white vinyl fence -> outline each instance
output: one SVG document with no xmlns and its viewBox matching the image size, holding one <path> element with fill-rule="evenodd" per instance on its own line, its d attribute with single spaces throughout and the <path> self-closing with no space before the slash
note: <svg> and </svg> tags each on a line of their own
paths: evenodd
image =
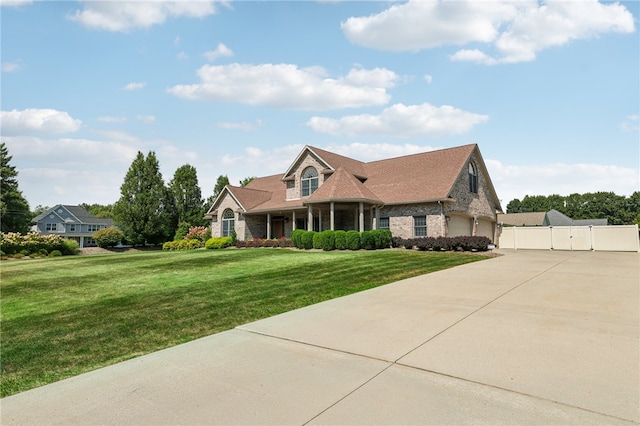
<svg viewBox="0 0 640 426">
<path fill-rule="evenodd" d="M 640 242 L 638 225 L 622 225 L 618 226 L 564 226 L 542 227 L 500 227 L 498 247 L 510 249 L 540 249 L 573 250 L 616 251 L 625 251 L 640 252 Z"/>
</svg>

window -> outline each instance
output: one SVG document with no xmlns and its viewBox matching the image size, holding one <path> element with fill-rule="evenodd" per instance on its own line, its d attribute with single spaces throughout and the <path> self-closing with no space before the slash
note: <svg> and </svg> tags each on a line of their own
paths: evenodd
<svg viewBox="0 0 640 426">
<path fill-rule="evenodd" d="M 414 216 L 414 236 L 417 237 L 426 237 L 427 235 L 427 231 L 426 216 Z"/>
<path fill-rule="evenodd" d="M 46 231 L 57 231 L 57 224 L 55 223 L 46 223 L 45 227 Z"/>
<path fill-rule="evenodd" d="M 478 182 L 477 171 L 475 166 L 473 163 L 469 163 L 469 188 L 470 192 L 475 193 L 479 192 L 478 191 Z"/>
<path fill-rule="evenodd" d="M 231 209 L 227 209 L 223 212 L 222 219 L 222 237 L 228 237 L 232 235 L 234 228 L 234 213 Z"/>
<path fill-rule="evenodd" d="M 315 168 L 311 167 L 308 167 L 303 171 L 301 179 L 302 196 L 305 197 L 310 195 L 317 190 L 318 186 L 318 174 Z"/>
<path fill-rule="evenodd" d="M 387 217 L 381 217 L 379 220 L 378 229 L 389 229 L 389 218 Z"/>
<path fill-rule="evenodd" d="M 76 225 L 74 224 L 69 224 L 68 227 L 68 232 L 76 232 Z"/>
<path fill-rule="evenodd" d="M 92 224 L 88 225 L 88 232 L 93 232 L 98 231 L 98 230 L 103 228 L 103 226 L 99 225 L 90 225 Z"/>
</svg>

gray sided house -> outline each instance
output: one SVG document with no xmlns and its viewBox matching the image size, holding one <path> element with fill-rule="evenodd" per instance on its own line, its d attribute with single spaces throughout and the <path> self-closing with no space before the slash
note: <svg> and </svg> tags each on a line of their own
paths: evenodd
<svg viewBox="0 0 640 426">
<path fill-rule="evenodd" d="M 554 209 L 547 212 L 536 212 L 516 213 L 498 214 L 498 224 L 506 226 L 608 226 L 608 219 L 573 219 Z"/>
<path fill-rule="evenodd" d="M 293 230 L 356 230 L 389 229 L 394 236 L 404 238 L 449 236 L 484 236 L 496 241 L 496 214 L 502 211 L 498 198 L 477 145 L 470 145 L 370 162 L 363 162 L 311 146 L 305 146 L 284 173 L 255 179 L 244 187 L 227 185 L 216 198 L 205 218 L 211 220 L 212 236 L 230 236 L 234 231 L 239 240 L 290 237 Z"/>
<path fill-rule="evenodd" d="M 96 244 L 92 237 L 93 233 L 101 229 L 113 226 L 113 219 L 99 218 L 89 213 L 80 206 L 58 205 L 35 217 L 32 221 L 33 225 L 31 231 L 44 235 L 51 234 L 55 234 L 67 239 L 76 241 L 80 248 L 91 247 L 95 247 Z"/>
</svg>

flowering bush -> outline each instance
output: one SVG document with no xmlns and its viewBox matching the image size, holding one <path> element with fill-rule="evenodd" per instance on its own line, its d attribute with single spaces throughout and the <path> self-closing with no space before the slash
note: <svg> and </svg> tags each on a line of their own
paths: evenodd
<svg viewBox="0 0 640 426">
<path fill-rule="evenodd" d="M 486 251 L 491 241 L 489 238 L 481 236 L 460 236 L 458 237 L 439 237 L 435 238 L 431 237 L 415 238 L 411 239 L 393 238 L 393 247 L 404 247 L 408 249 L 415 248 L 422 251 Z"/>
<path fill-rule="evenodd" d="M 183 239 L 190 240 L 195 239 L 199 240 L 204 244 L 211 236 L 209 228 L 204 226 L 197 226 L 193 227 L 190 227 L 188 232 Z"/>
<path fill-rule="evenodd" d="M 7 255 L 13 255 L 25 251 L 31 253 L 48 253 L 57 250 L 66 255 L 76 254 L 78 247 L 76 241 L 65 240 L 60 236 L 55 234 L 43 235 L 34 232 L 30 232 L 25 235 L 18 233 L 0 233 L 0 249 Z"/>
</svg>

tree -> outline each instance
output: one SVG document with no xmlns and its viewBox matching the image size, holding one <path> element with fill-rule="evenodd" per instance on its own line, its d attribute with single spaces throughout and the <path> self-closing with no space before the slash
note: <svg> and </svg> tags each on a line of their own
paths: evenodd
<svg viewBox="0 0 640 426">
<path fill-rule="evenodd" d="M 176 228 L 179 223 L 185 222 L 193 226 L 199 226 L 204 225 L 204 203 L 201 196 L 201 190 L 199 186 L 196 169 L 192 165 L 185 164 L 176 170 L 172 179 L 169 184 L 169 191 L 172 198 L 175 209 L 173 217 Z"/>
<path fill-rule="evenodd" d="M 99 218 L 113 218 L 113 205 L 111 204 L 106 205 L 96 204 L 81 203 L 80 206 L 81 207 L 91 214 Z"/>
<path fill-rule="evenodd" d="M 154 152 L 150 151 L 146 158 L 140 151 L 129 168 L 121 188 L 121 197 L 115 204 L 113 210 L 114 222 L 120 226 L 124 233 L 127 241 L 136 245 L 157 244 L 169 240 L 173 235 L 171 227 L 171 200 L 159 169 L 159 164 Z"/>
<path fill-rule="evenodd" d="M 229 181 L 228 176 L 224 175 L 220 175 L 217 180 L 212 196 L 210 196 L 207 200 L 207 206 L 211 206 L 217 197 L 222 191 L 226 185 L 229 185 Z"/>
<path fill-rule="evenodd" d="M 250 176 L 252 177 L 246 177 L 242 180 L 240 182 L 241 187 L 245 187 L 247 185 L 257 177 L 253 176 Z"/>
<path fill-rule="evenodd" d="M 9 154 L 4 142 L 0 144 L 0 218 L 1 230 L 4 232 L 16 232 L 27 233 L 31 217 L 28 203 L 19 189 L 17 178 L 18 173 L 14 166 L 9 165 L 12 158 Z"/>
</svg>

